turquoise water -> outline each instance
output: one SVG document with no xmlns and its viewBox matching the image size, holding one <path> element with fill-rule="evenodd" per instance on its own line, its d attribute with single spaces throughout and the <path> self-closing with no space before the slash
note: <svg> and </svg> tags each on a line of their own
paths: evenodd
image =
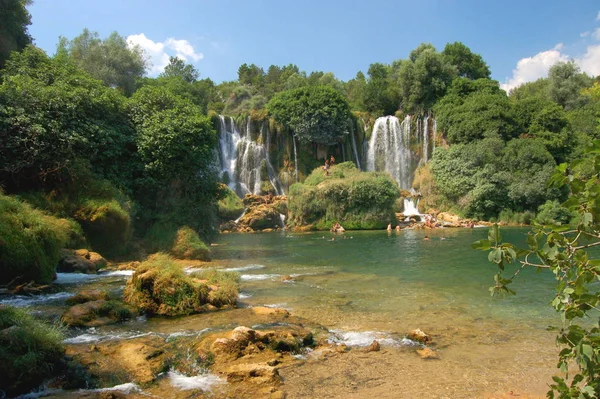
<svg viewBox="0 0 600 399">
<path fill-rule="evenodd" d="M 332 233 L 279 233 L 222 235 L 213 249 L 213 260 L 230 268 L 241 268 L 242 278 L 243 304 L 254 306 L 264 305 L 285 307 L 297 314 L 311 318 L 331 328 L 387 329 L 402 330 L 415 323 L 440 323 L 440 319 L 477 321 L 483 319 L 495 322 L 527 324 L 534 328 L 544 329 L 558 320 L 548 303 L 553 299 L 554 279 L 551 273 L 537 273 L 533 270 L 524 270 L 513 285 L 517 296 L 491 297 L 488 288 L 492 285 L 495 266 L 487 262 L 487 253 L 471 249 L 471 243 L 487 236 L 487 228 L 469 229 L 407 230 L 389 233 L 385 231 L 349 232 L 330 241 Z M 522 244 L 527 229 L 509 227 L 503 231 L 504 240 Z M 292 281 L 282 281 L 283 276 L 292 276 Z M 423 240 L 427 234 L 431 240 Z M 516 265 L 508 268 L 515 271 Z"/>
</svg>

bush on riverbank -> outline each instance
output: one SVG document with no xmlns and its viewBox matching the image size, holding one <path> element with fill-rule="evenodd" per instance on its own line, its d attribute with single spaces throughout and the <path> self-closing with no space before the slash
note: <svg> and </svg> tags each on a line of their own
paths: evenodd
<svg viewBox="0 0 600 399">
<path fill-rule="evenodd" d="M 62 369 L 64 349 L 62 345 L 63 333 L 56 327 L 51 327 L 36 320 L 23 310 L 5 306 L 0 306 L 0 385 L 9 397 L 27 392 L 39 386 L 45 379 L 57 374 Z"/>
<path fill-rule="evenodd" d="M 227 281 L 232 279 L 225 275 L 221 280 L 217 280 L 203 279 L 197 278 L 202 276 L 188 275 L 184 272 L 183 268 L 169 256 L 165 254 L 156 254 L 138 266 L 133 276 L 127 283 L 124 294 L 125 301 L 150 315 L 179 316 L 210 310 L 210 305 L 218 307 L 228 304 L 235 304 L 239 289 L 238 284 L 233 285 Z"/>
<path fill-rule="evenodd" d="M 15 198 L 0 193 L 0 283 L 7 283 L 20 276 L 24 282 L 33 280 L 40 283 L 49 283 L 54 279 L 56 266 L 60 257 L 60 249 L 65 247 L 74 233 L 74 222 L 50 216 L 26 203 Z"/>
<path fill-rule="evenodd" d="M 146 249 L 150 252 L 167 252 L 179 259 L 210 260 L 210 251 L 208 247 L 194 230 L 187 226 L 179 228 L 174 223 L 164 222 L 158 222 L 150 228 L 146 237 Z"/>
<path fill-rule="evenodd" d="M 234 191 L 224 184 L 220 184 L 220 190 L 222 197 L 218 202 L 218 216 L 221 220 L 225 221 L 234 220 L 238 218 L 242 213 L 244 209 L 244 205 L 241 199 L 236 195 Z"/>
<path fill-rule="evenodd" d="M 290 193 L 288 197 L 289 217 L 289 222 L 292 227 L 296 227 L 308 225 L 320 230 L 329 229 L 333 223 L 338 222 L 347 229 L 376 229 L 383 228 L 395 218 L 394 211 L 394 205 L 400 194 L 397 185 L 387 173 L 367 172 L 361 172 L 350 161 L 331 167 L 329 175 L 325 175 L 321 168 L 315 169 L 307 178 L 303 184 L 294 184 L 290 189 Z"/>
</svg>

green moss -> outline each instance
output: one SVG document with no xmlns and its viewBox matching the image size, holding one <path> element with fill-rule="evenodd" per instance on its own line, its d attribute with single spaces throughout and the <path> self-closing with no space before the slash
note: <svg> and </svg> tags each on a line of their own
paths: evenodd
<svg viewBox="0 0 600 399">
<path fill-rule="evenodd" d="M 379 229 L 384 227 L 395 218 L 394 212 L 399 193 L 397 185 L 388 174 L 371 172 L 361 172 L 350 161 L 332 167 L 326 176 L 321 168 L 315 169 L 303 184 L 296 184 L 292 186 L 288 197 L 289 217 L 289 223 L 293 226 L 300 226 L 313 225 L 316 229 L 323 230 L 329 229 L 336 222 L 340 222 L 345 229 Z"/>
<path fill-rule="evenodd" d="M 218 202 L 218 217 L 222 220 L 228 221 L 237 219 L 243 212 L 244 208 L 242 201 L 227 185 L 222 184 L 220 187 L 220 191 L 222 198 Z"/>
<path fill-rule="evenodd" d="M 39 386 L 44 379 L 58 374 L 62 370 L 64 349 L 62 345 L 63 336 L 59 328 L 46 325 L 38 321 L 22 310 L 10 307 L 0 306 L 0 387 L 10 396 L 27 392 Z"/>
<path fill-rule="evenodd" d="M 227 302 L 219 295 L 213 293 L 212 298 L 215 302 L 211 302 L 211 289 L 208 281 L 203 281 L 193 276 L 187 275 L 180 266 L 172 258 L 165 254 L 156 254 L 140 265 L 126 286 L 124 296 L 126 302 L 151 315 L 178 316 L 201 312 L 207 309 L 205 305 L 210 304 L 217 306 L 221 306 L 226 303 L 231 305 L 231 301 Z M 224 291 L 230 290 L 230 296 L 234 292 L 230 289 L 231 285 L 226 278 L 223 282 Z M 237 299 L 238 288 L 236 284 L 234 294 Z"/>
<path fill-rule="evenodd" d="M 73 223 L 65 219 L 56 218 L 32 207 L 28 204 L 13 197 L 7 196 L 0 193 L 0 283 L 6 283 L 20 276 L 26 281 L 34 280 L 38 282 L 45 283 L 52 281 L 55 275 L 55 268 L 60 256 L 60 249 L 67 245 L 75 233 Z"/>
<path fill-rule="evenodd" d="M 207 280 L 208 284 L 213 286 L 217 286 L 218 290 L 211 290 L 208 295 L 208 301 L 213 305 L 219 307 L 226 305 L 235 306 L 239 292 L 240 274 L 233 272 L 223 272 L 212 269 L 194 273 L 191 277 L 201 280 Z"/>
<path fill-rule="evenodd" d="M 171 252 L 174 256 L 180 259 L 186 259 L 209 260 L 209 249 L 203 241 L 199 237 L 197 233 L 189 227 L 185 226 L 178 230 L 172 247 Z"/>
<path fill-rule="evenodd" d="M 75 217 L 81 225 L 91 245 L 94 250 L 108 256 L 122 254 L 126 248 L 127 243 L 131 236 L 130 224 L 131 224 L 129 213 L 125 210 L 117 200 L 93 199 L 89 199 L 84 201 L 75 212 Z"/>
</svg>

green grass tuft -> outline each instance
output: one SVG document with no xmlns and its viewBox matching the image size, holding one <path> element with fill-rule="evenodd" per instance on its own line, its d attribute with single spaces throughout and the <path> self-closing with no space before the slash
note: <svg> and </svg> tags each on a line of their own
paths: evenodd
<svg viewBox="0 0 600 399">
<path fill-rule="evenodd" d="M 210 260 L 209 253 L 209 249 L 203 241 L 200 238 L 196 232 L 189 227 L 185 226 L 178 230 L 171 251 L 174 256 L 180 259 Z"/>
<path fill-rule="evenodd" d="M 63 360 L 64 349 L 62 344 L 63 336 L 61 329 L 56 326 L 49 326 L 35 319 L 23 310 L 5 306 L 0 306 L 0 386 L 10 396 L 27 392 L 39 386 L 44 379 L 58 374 L 64 365 Z"/>
</svg>

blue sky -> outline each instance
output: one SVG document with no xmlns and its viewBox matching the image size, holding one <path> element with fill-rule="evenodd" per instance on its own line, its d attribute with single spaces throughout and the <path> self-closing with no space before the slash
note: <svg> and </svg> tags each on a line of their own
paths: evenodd
<svg viewBox="0 0 600 399">
<path fill-rule="evenodd" d="M 39 47 L 53 55 L 59 35 L 72 39 L 86 27 L 104 37 L 115 31 L 146 48 L 155 66 L 149 75 L 157 75 L 169 55 L 178 55 L 197 67 L 203 78 L 208 77 L 217 82 L 236 79 L 239 65 L 254 63 L 266 69 L 272 64 L 278 65 L 297 64 L 301 70 L 332 72 L 341 80 L 351 79 L 360 70 L 366 72 L 370 63 L 376 62 L 389 63 L 396 59 L 407 58 L 410 51 L 423 42 L 430 42 L 441 51 L 447 42 L 461 41 L 483 57 L 491 68 L 493 78 L 510 87 L 545 75 L 549 66 L 557 61 L 572 58 L 587 72 L 594 75 L 600 74 L 600 3 L 596 0 L 488 0 L 354 1 L 310 0 L 293 2 L 284 0 L 118 0 L 35 0 L 29 8 L 33 20 L 29 30 Z"/>
</svg>

